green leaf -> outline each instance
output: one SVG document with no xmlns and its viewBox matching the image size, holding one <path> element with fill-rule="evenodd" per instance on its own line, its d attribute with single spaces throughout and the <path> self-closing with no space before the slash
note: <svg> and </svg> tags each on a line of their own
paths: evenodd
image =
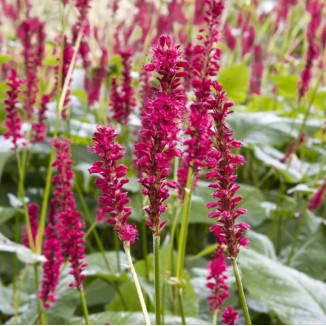
<svg viewBox="0 0 326 326">
<path fill-rule="evenodd" d="M 8 207 L 0 207 L 0 225 L 6 222 L 10 219 L 15 215 L 16 211 L 14 208 Z"/>
<path fill-rule="evenodd" d="M 326 324 L 326 284 L 322 282 L 315 280 L 304 274 L 292 268 L 286 267 L 279 263 L 271 259 L 252 250 L 243 250 L 239 256 L 239 267 L 241 271 L 243 284 L 245 288 L 254 299 L 265 304 L 270 313 L 275 313 L 283 324 L 289 325 L 294 324 Z"/>
<path fill-rule="evenodd" d="M 326 224 L 324 220 L 315 216 L 309 211 L 307 211 L 305 222 L 301 230 L 301 234 L 299 238 L 293 258 L 291 262 L 291 267 L 303 272 L 312 277 L 324 281 L 326 278 L 326 257 L 325 253 L 326 243 Z M 287 257 L 289 250 L 289 246 L 284 254 Z"/>
<path fill-rule="evenodd" d="M 214 245 L 211 245 L 207 247 L 194 256 L 188 258 L 189 261 L 192 261 L 198 259 L 207 255 L 208 255 L 212 254 L 215 250 L 217 246 L 217 244 L 212 244 Z"/>
<path fill-rule="evenodd" d="M 249 246 L 250 250 L 254 250 L 259 253 L 272 259 L 276 259 L 275 249 L 273 244 L 268 237 L 262 234 L 261 234 L 251 230 L 247 231 L 246 236 L 249 238 L 250 242 Z"/>
<path fill-rule="evenodd" d="M 248 68 L 243 62 L 242 64 L 230 66 L 231 67 L 222 68 L 219 73 L 218 78 L 218 82 L 224 86 L 223 90 L 227 92 L 228 98 L 236 102 L 242 102 L 246 100 L 247 95 L 249 87 L 249 73 Z"/>
<path fill-rule="evenodd" d="M 90 320 L 92 325 L 102 325 L 106 323 L 110 323 L 112 325 L 144 325 L 144 318 L 142 312 L 121 312 L 108 311 L 104 312 L 90 315 Z M 180 325 L 181 321 L 180 316 L 176 316 L 166 315 L 164 319 L 166 325 Z M 194 318 L 188 317 L 186 319 L 188 325 L 207 325 L 208 323 L 204 320 L 198 318 Z M 71 324 L 79 325 L 84 323 L 83 318 L 75 318 L 69 321 L 73 323 Z M 155 323 L 155 315 L 152 313 L 149 314 L 152 325 L 156 324 Z"/>
<path fill-rule="evenodd" d="M 17 258 L 24 263 L 28 263 L 33 264 L 37 262 L 41 262 L 45 261 L 45 260 L 44 256 L 35 254 L 28 248 L 23 245 L 13 242 L 0 233 L 0 251 L 16 253 L 17 254 Z"/>
<path fill-rule="evenodd" d="M 1 182 L 1 177 L 4 169 L 8 161 L 14 154 L 15 153 L 9 150 L 4 150 L 4 148 L 3 148 L 1 149 L 0 150 L 0 180 Z"/>
<path fill-rule="evenodd" d="M 275 83 L 277 87 L 277 90 L 279 94 L 286 98 L 293 99 L 297 99 L 297 93 L 299 76 L 297 75 L 273 75 L 271 78 Z"/>
</svg>

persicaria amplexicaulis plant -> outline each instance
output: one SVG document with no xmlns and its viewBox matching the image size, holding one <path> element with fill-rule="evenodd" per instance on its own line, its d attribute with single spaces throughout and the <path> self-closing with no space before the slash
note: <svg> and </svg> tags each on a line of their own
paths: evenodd
<svg viewBox="0 0 326 326">
<path fill-rule="evenodd" d="M 119 54 L 122 60 L 123 69 L 121 73 L 122 75 L 122 79 L 120 89 L 118 86 L 116 78 L 114 77 L 111 78 L 112 87 L 110 95 L 110 108 L 113 113 L 113 119 L 119 122 L 120 124 L 125 125 L 127 124 L 129 116 L 134 109 L 136 102 L 134 89 L 132 85 L 132 79 L 131 75 L 132 67 L 132 50 L 129 48 L 123 51 L 119 51 Z"/>
<path fill-rule="evenodd" d="M 56 159 L 51 166 L 57 167 L 58 173 L 53 178 L 53 182 L 56 186 L 56 189 L 52 203 L 56 205 L 57 209 L 55 218 L 58 220 L 57 225 L 59 229 L 61 242 L 64 253 L 67 255 L 70 265 L 70 274 L 74 275 L 75 281 L 69 285 L 77 287 L 80 291 L 81 290 L 84 277 L 83 270 L 87 265 L 83 260 L 85 256 L 84 252 L 85 248 L 84 241 L 84 223 L 81 218 L 82 214 L 76 210 L 76 206 L 73 195 L 72 188 L 72 180 L 74 176 L 72 169 L 73 161 L 71 160 L 70 141 L 61 136 L 53 141 L 53 145 L 56 149 Z"/>
<path fill-rule="evenodd" d="M 207 215 L 210 218 L 217 218 L 217 224 L 210 227 L 216 238 L 218 244 L 226 247 L 228 258 L 234 260 L 237 256 L 241 246 L 246 246 L 250 241 L 243 236 L 243 230 L 248 230 L 250 226 L 246 223 L 236 223 L 236 219 L 241 215 L 246 214 L 246 209 L 238 208 L 238 204 L 243 198 L 235 195 L 240 186 L 235 184 L 237 176 L 235 173 L 237 166 L 245 164 L 245 158 L 241 155 L 232 153 L 232 150 L 241 147 L 241 142 L 236 140 L 232 136 L 233 132 L 226 121 L 228 114 L 233 113 L 230 109 L 234 104 L 226 99 L 226 93 L 222 91 L 223 86 L 213 81 L 215 97 L 211 102 L 211 115 L 214 121 L 215 136 L 213 141 L 212 150 L 208 153 L 207 166 L 211 171 L 206 174 L 207 180 L 213 180 L 208 187 L 215 189 L 213 195 L 214 201 L 210 202 L 206 205 L 209 209 L 215 209 Z"/>
<path fill-rule="evenodd" d="M 17 150 L 19 142 L 23 139 L 22 126 L 22 121 L 17 104 L 18 104 L 18 97 L 20 93 L 20 87 L 24 80 L 19 79 L 16 70 L 12 70 L 9 76 L 8 75 L 8 80 L 7 84 L 10 89 L 6 91 L 8 98 L 4 102 L 5 106 L 5 110 L 7 111 L 6 119 L 4 125 L 7 129 L 3 134 L 6 139 L 10 139 L 13 145 L 12 150 Z"/>
<path fill-rule="evenodd" d="M 181 156 L 181 151 L 177 146 L 179 139 L 178 135 L 180 130 L 179 124 L 185 109 L 185 99 L 184 90 L 181 84 L 181 77 L 185 76 L 186 72 L 180 70 L 187 65 L 181 58 L 182 53 L 178 46 L 174 45 L 170 36 L 161 36 L 153 50 L 154 56 L 152 62 L 143 68 L 148 71 L 155 71 L 161 76 L 157 78 L 160 84 L 160 88 L 153 88 L 153 97 L 147 100 L 143 115 L 141 134 L 140 140 L 135 144 L 135 154 L 138 159 L 136 163 L 143 175 L 139 180 L 143 187 L 142 193 L 148 197 L 148 205 L 145 210 L 149 219 L 147 223 L 152 230 L 153 234 L 160 235 L 166 222 L 161 222 L 161 215 L 166 209 L 165 201 L 169 196 L 169 192 L 168 187 L 173 188 L 177 187 L 176 182 L 167 180 L 173 158 Z"/>
<path fill-rule="evenodd" d="M 95 145 L 89 148 L 103 160 L 96 161 L 89 170 L 90 174 L 97 173 L 102 177 L 96 178 L 95 182 L 98 188 L 102 190 L 102 194 L 99 198 L 98 203 L 97 219 L 101 221 L 108 215 L 107 222 L 114 225 L 114 229 L 119 235 L 122 242 L 134 243 L 137 236 L 138 232 L 133 224 L 128 224 L 127 220 L 131 213 L 131 207 L 126 206 L 130 200 L 128 197 L 128 193 L 123 190 L 123 186 L 130 181 L 126 176 L 128 168 L 124 165 L 116 162 L 124 156 L 124 149 L 115 139 L 117 135 L 112 127 L 98 126 L 93 139 Z"/>
</svg>

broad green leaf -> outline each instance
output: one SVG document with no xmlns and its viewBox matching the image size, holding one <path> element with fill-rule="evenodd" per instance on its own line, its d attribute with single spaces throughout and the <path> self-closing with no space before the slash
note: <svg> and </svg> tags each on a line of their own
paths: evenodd
<svg viewBox="0 0 326 326">
<path fill-rule="evenodd" d="M 222 68 L 219 73 L 218 78 L 218 82 L 224 86 L 223 90 L 227 92 L 228 98 L 236 102 L 241 102 L 245 101 L 247 96 L 249 85 L 249 73 L 248 68 L 243 62 L 242 64 L 230 66 L 231 67 Z"/>
<path fill-rule="evenodd" d="M 250 112 L 252 112 L 273 111 L 281 109 L 282 105 L 278 102 L 277 98 L 275 98 L 264 96 L 253 95 L 253 96 L 252 100 L 248 103 L 247 108 Z"/>
<path fill-rule="evenodd" d="M 123 312 L 108 311 L 100 313 L 90 315 L 90 320 L 92 325 L 102 325 L 106 323 L 110 323 L 112 325 L 144 325 L 144 318 L 142 312 Z M 180 316 L 176 316 L 166 315 L 164 321 L 166 325 L 181 325 L 181 320 Z M 188 325 L 203 325 L 210 324 L 203 320 L 197 318 L 187 317 L 186 321 Z M 73 324 L 78 325 L 85 323 L 81 317 L 79 318 L 75 318 L 69 321 Z M 149 314 L 152 325 L 156 324 L 155 323 L 155 315 L 152 313 Z"/>
<path fill-rule="evenodd" d="M 28 248 L 23 245 L 13 242 L 0 233 L 0 251 L 16 253 L 17 254 L 17 258 L 24 263 L 28 263 L 32 264 L 37 262 L 41 262 L 45 261 L 45 260 L 44 256 L 38 255 L 34 253 Z"/>
<path fill-rule="evenodd" d="M 275 249 L 273 244 L 268 237 L 262 234 L 249 230 L 246 234 L 250 241 L 249 248 L 250 250 L 254 250 L 259 253 L 272 259 L 276 259 Z"/>
<path fill-rule="evenodd" d="M 305 222 L 301 230 L 301 234 L 299 238 L 293 258 L 291 262 L 291 267 L 303 272 L 312 277 L 324 281 L 326 278 L 326 257 L 325 253 L 326 243 L 326 224 L 324 220 L 315 216 L 309 211 L 307 211 Z M 289 246 L 284 254 L 288 255 L 289 251 Z M 295 228 L 299 222 L 298 219 Z"/>
<path fill-rule="evenodd" d="M 6 222 L 10 219 L 15 215 L 16 211 L 14 208 L 10 207 L 0 207 L 0 224 L 2 224 Z"/>
<path fill-rule="evenodd" d="M 315 280 L 304 274 L 292 268 L 287 267 L 271 259 L 252 250 L 243 250 L 239 256 L 239 266 L 242 276 L 242 281 L 246 290 L 255 300 L 263 302 L 267 307 L 270 313 L 274 312 L 283 323 L 288 325 L 295 324 L 299 325 L 306 324 L 326 324 L 326 284 L 322 282 Z"/>
<path fill-rule="evenodd" d="M 273 75 L 271 79 L 274 81 L 277 87 L 277 90 L 279 94 L 286 98 L 292 99 L 296 99 L 298 95 L 297 94 L 299 76 L 297 75 Z"/>
</svg>

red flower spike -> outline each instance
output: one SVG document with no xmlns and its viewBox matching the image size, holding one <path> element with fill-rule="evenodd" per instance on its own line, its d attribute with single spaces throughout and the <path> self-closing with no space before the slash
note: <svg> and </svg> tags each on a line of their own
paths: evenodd
<svg viewBox="0 0 326 326">
<path fill-rule="evenodd" d="M 56 185 L 54 195 L 55 196 L 52 200 L 52 204 L 56 205 L 57 211 L 56 218 L 58 222 L 57 226 L 59 230 L 60 237 L 65 255 L 67 254 L 70 265 L 70 273 L 75 277 L 75 282 L 71 284 L 81 290 L 82 285 L 82 281 L 84 277 L 82 273 L 87 264 L 83 262 L 85 256 L 84 252 L 85 248 L 84 241 L 84 229 L 85 225 L 81 219 L 82 214 L 78 211 L 75 210 L 76 206 L 73 196 L 71 180 L 72 181 L 74 174 L 72 170 L 73 162 L 71 159 L 70 141 L 61 136 L 58 140 L 53 140 L 53 145 L 56 149 L 56 159 L 51 165 L 56 167 L 59 173 L 53 177 L 52 182 Z"/>
<path fill-rule="evenodd" d="M 121 124 L 124 125 L 128 123 L 128 118 L 130 114 L 134 109 L 136 105 L 135 91 L 132 85 L 131 70 L 132 72 L 132 53 L 131 49 L 126 49 L 128 50 L 118 52 L 122 59 L 122 64 L 123 68 L 122 73 L 122 81 L 120 90 L 114 77 L 111 79 L 112 85 L 110 96 L 111 103 L 110 104 L 110 108 L 113 113 L 113 118 Z"/>
<path fill-rule="evenodd" d="M 207 266 L 209 273 L 207 277 L 208 283 L 205 285 L 211 290 L 211 294 L 207 297 L 211 312 L 212 311 L 220 311 L 222 308 L 224 300 L 229 297 L 228 286 L 226 283 L 227 277 L 226 270 L 227 272 L 227 265 L 225 261 L 226 257 L 223 253 L 223 247 L 218 246 L 208 265 Z"/>
<path fill-rule="evenodd" d="M 185 111 L 185 104 L 186 100 L 183 87 L 180 85 L 181 77 L 177 77 L 177 73 L 180 72 L 184 62 L 180 60 L 182 53 L 178 46 L 174 45 L 170 36 L 161 36 L 153 50 L 154 55 L 151 64 L 146 66 L 150 72 L 154 67 L 156 72 L 161 76 L 157 79 L 160 84 L 160 88 L 153 90 L 153 95 L 151 99 L 147 99 L 143 113 L 142 125 L 140 138 L 135 146 L 136 165 L 140 176 L 142 176 L 139 181 L 145 189 L 141 192 L 149 197 L 149 205 L 146 211 L 151 224 L 150 227 L 153 232 L 158 235 L 161 233 L 160 222 L 165 200 L 169 197 L 169 190 L 166 182 L 173 158 L 180 156 L 180 152 L 176 147 L 178 143 L 179 139 L 178 135 L 180 130 L 179 124 Z"/>
<path fill-rule="evenodd" d="M 228 325 L 237 325 L 236 322 L 237 317 L 238 319 L 239 314 L 237 311 L 233 311 L 233 310 L 232 306 L 228 306 L 222 314 L 222 320 L 223 324 Z"/>
<path fill-rule="evenodd" d="M 184 197 L 184 190 L 187 180 L 189 167 L 192 169 L 196 179 L 195 186 L 199 177 L 199 173 L 206 164 L 206 156 L 211 147 L 211 134 L 212 121 L 207 111 L 209 98 L 211 93 L 212 76 L 216 76 L 219 66 L 220 51 L 217 47 L 219 36 L 218 26 L 220 17 L 224 8 L 222 0 L 206 0 L 208 7 L 205 17 L 207 27 L 205 39 L 200 33 L 199 38 L 203 40 L 202 45 L 196 45 L 192 59 L 191 65 L 192 69 L 192 84 L 196 97 L 195 102 L 191 104 L 190 108 L 189 125 L 184 133 L 190 137 L 183 142 L 186 146 L 185 153 L 180 163 L 181 167 L 178 169 L 179 195 L 182 201 Z"/>
<path fill-rule="evenodd" d="M 127 192 L 124 192 L 123 185 L 129 182 L 129 179 L 125 178 L 128 168 L 122 164 L 118 164 L 117 161 L 123 157 L 124 149 L 115 139 L 117 135 L 112 127 L 97 126 L 97 130 L 94 134 L 93 141 L 95 145 L 89 148 L 103 160 L 95 162 L 89 170 L 90 174 L 97 173 L 102 177 L 97 178 L 95 182 L 98 188 L 101 189 L 102 193 L 98 200 L 98 213 L 101 217 L 101 219 L 108 214 L 112 217 L 107 219 L 107 222 L 114 225 L 114 229 L 119 235 L 121 241 L 134 243 L 138 233 L 133 223 L 128 225 L 127 220 L 131 213 L 131 208 L 126 206 L 130 200 L 127 196 Z"/>
<path fill-rule="evenodd" d="M 238 164 L 244 164 L 244 158 L 237 159 L 231 150 L 240 146 L 239 142 L 232 138 L 233 133 L 226 121 L 227 116 L 230 111 L 231 103 L 226 100 L 226 93 L 221 91 L 221 87 L 217 82 L 213 82 L 213 86 L 215 90 L 215 97 L 210 102 L 211 115 L 214 121 L 214 125 L 215 135 L 213 143 L 213 150 L 220 153 L 220 157 L 215 159 L 215 165 L 212 171 L 206 174 L 206 179 L 216 179 L 210 184 L 215 190 L 212 195 L 216 200 L 216 207 L 214 212 L 209 213 L 209 217 L 217 217 L 217 224 L 210 227 L 211 232 L 215 233 L 216 239 L 218 244 L 226 246 L 228 258 L 235 259 L 239 252 L 240 246 L 244 246 L 249 243 L 247 239 L 243 237 L 242 229 L 249 229 L 249 225 L 241 223 L 236 225 L 235 221 L 238 216 L 245 214 L 246 210 L 237 208 L 238 202 L 243 199 L 239 196 L 234 195 L 240 187 L 234 184 L 237 176 L 233 174 Z M 215 204 L 209 203 L 208 206 L 214 208 Z"/>
<path fill-rule="evenodd" d="M 17 71 L 13 69 L 8 77 L 7 85 L 9 86 L 9 90 L 6 91 L 8 98 L 4 101 L 5 107 L 6 112 L 7 110 L 6 120 L 4 121 L 4 125 L 7 129 L 3 134 L 6 139 L 10 139 L 13 145 L 12 150 L 15 151 L 17 150 L 19 140 L 23 139 L 22 127 L 22 123 L 21 119 L 17 105 L 18 103 L 18 98 L 20 91 L 20 87 L 23 82 L 20 78 L 18 80 Z"/>
</svg>

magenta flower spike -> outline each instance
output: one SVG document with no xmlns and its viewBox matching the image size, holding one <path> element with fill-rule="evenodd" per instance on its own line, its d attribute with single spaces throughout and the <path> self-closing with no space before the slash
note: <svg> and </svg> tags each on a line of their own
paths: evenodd
<svg viewBox="0 0 326 326">
<path fill-rule="evenodd" d="M 260 45 L 255 45 L 254 48 L 254 59 L 251 68 L 250 90 L 250 93 L 260 95 L 261 91 L 261 84 L 263 75 L 263 71 L 264 67 L 263 68 L 262 53 L 262 46 Z"/>
<path fill-rule="evenodd" d="M 223 252 L 223 247 L 218 246 L 207 267 L 209 272 L 207 277 L 208 283 L 205 285 L 211 290 L 211 294 L 207 297 L 210 309 L 213 313 L 217 313 L 222 310 L 223 303 L 226 298 L 229 297 L 228 286 L 226 283 L 227 277 L 226 273 L 227 269 L 227 265 L 225 261 L 226 258 Z"/>
<path fill-rule="evenodd" d="M 102 84 L 104 83 L 108 69 L 108 53 L 106 49 L 102 47 L 102 54 L 100 60 L 99 66 L 94 70 L 94 74 L 93 78 L 89 79 L 88 80 L 88 84 L 87 82 L 86 87 L 88 94 L 88 103 L 91 107 L 95 102 L 99 101 L 100 97 Z"/>
<path fill-rule="evenodd" d="M 324 193 L 326 189 L 326 177 L 322 185 L 310 199 L 308 203 L 308 209 L 312 211 L 317 210 L 321 205 L 323 201 Z"/>
<path fill-rule="evenodd" d="M 223 324 L 228 325 L 237 325 L 236 322 L 237 317 L 238 319 L 239 314 L 237 311 L 233 311 L 233 310 L 232 306 L 228 306 L 222 314 L 222 320 Z"/>
<path fill-rule="evenodd" d="M 45 230 L 44 245 L 43 253 L 46 259 L 43 265 L 43 269 L 41 289 L 40 288 L 39 297 L 43 304 L 44 308 L 50 308 L 50 305 L 56 301 L 56 288 L 59 283 L 59 278 L 61 273 L 60 269 L 64 260 L 62 247 L 61 244 L 59 230 L 55 217 L 55 207 L 53 203 L 51 203 L 48 221 L 48 224 Z"/>
<path fill-rule="evenodd" d="M 28 216 L 30 223 L 32 239 L 35 247 L 35 245 L 38 229 L 38 216 L 39 206 L 35 204 L 31 203 L 30 205 L 29 203 L 27 207 L 28 211 Z M 30 248 L 28 236 L 26 228 L 26 226 L 23 226 L 22 242 L 26 247 Z"/>
<path fill-rule="evenodd" d="M 312 70 L 314 62 L 317 58 L 319 54 L 319 46 L 316 42 L 316 36 L 317 30 L 320 24 L 321 24 L 322 16 L 323 3 L 316 0 L 311 1 L 307 1 L 306 10 L 310 13 L 311 17 L 310 23 L 308 25 L 307 31 L 306 35 L 308 43 L 308 48 L 306 54 L 306 61 L 305 66 L 301 73 L 300 80 L 298 86 L 298 95 L 300 101 L 304 97 L 309 90 L 309 87 L 312 76 Z"/>
<path fill-rule="evenodd" d="M 47 126 L 45 122 L 47 118 L 46 115 L 47 109 L 47 105 L 50 101 L 50 95 L 46 94 L 42 96 L 41 101 L 41 105 L 37 112 L 37 121 L 32 123 L 31 139 L 30 140 L 31 143 L 36 143 L 41 142 L 45 139 L 47 128 Z"/>
<path fill-rule="evenodd" d="M 206 205 L 209 208 L 214 208 L 214 210 L 208 214 L 208 218 L 217 218 L 217 223 L 210 227 L 210 231 L 214 233 L 218 244 L 226 246 L 228 256 L 231 260 L 235 260 L 239 252 L 241 246 L 246 246 L 250 241 L 243 236 L 243 230 L 247 230 L 251 227 L 246 223 L 242 223 L 236 224 L 236 219 L 241 215 L 245 214 L 246 210 L 241 208 L 237 208 L 238 204 L 243 198 L 239 196 L 236 196 L 236 192 L 241 186 L 234 184 L 237 177 L 234 173 L 238 165 L 242 165 L 246 162 L 242 155 L 233 155 L 232 149 L 241 147 L 241 142 L 236 140 L 232 136 L 233 132 L 226 121 L 227 115 L 233 112 L 229 108 L 233 106 L 232 102 L 226 100 L 226 93 L 222 91 L 223 86 L 213 81 L 213 85 L 215 92 L 215 97 L 211 102 L 212 117 L 214 121 L 214 128 L 215 134 L 212 149 L 208 154 L 207 163 L 207 167 L 212 170 L 206 174 L 206 178 L 214 181 L 208 186 L 215 189 L 213 195 L 214 201 L 210 202 Z"/>
<path fill-rule="evenodd" d="M 132 51 L 130 48 L 124 51 L 119 51 L 119 55 L 121 56 L 123 69 L 121 73 L 122 75 L 122 80 L 120 88 L 119 88 L 115 77 L 111 78 L 112 86 L 110 97 L 110 108 L 113 113 L 113 118 L 121 124 L 126 126 L 130 114 L 134 109 L 136 105 L 135 91 L 132 85 L 132 79 L 131 75 L 132 67 Z"/>
<path fill-rule="evenodd" d="M 189 138 L 184 141 L 186 148 L 180 164 L 181 166 L 178 170 L 179 192 L 182 201 L 184 197 L 184 189 L 186 186 L 189 168 L 191 168 L 196 180 L 199 178 L 199 173 L 206 164 L 206 157 L 211 145 L 211 141 L 212 131 L 211 133 L 212 122 L 207 110 L 209 107 L 208 100 L 210 96 L 212 79 L 216 76 L 219 69 L 219 60 L 221 52 L 217 47 L 219 36 L 218 26 L 220 17 L 224 8 L 223 1 L 211 0 L 206 0 L 208 7 L 205 18 L 207 25 L 207 30 L 201 29 L 197 39 L 202 40 L 203 45 L 197 45 L 193 47 L 192 74 L 192 84 L 196 98 L 190 107 L 189 125 L 185 132 Z"/>
<path fill-rule="evenodd" d="M 23 139 L 22 126 L 22 122 L 17 105 L 18 103 L 18 98 L 20 91 L 20 87 L 23 82 L 21 79 L 18 79 L 17 71 L 13 69 L 8 77 L 8 81 L 7 84 L 10 89 L 6 91 L 8 98 L 4 100 L 5 108 L 7 112 L 6 119 L 4 122 L 4 126 L 8 129 L 3 134 L 6 139 L 10 139 L 13 145 L 12 150 L 15 151 L 17 150 L 19 140 Z"/>
<path fill-rule="evenodd" d="M 84 224 L 81 218 L 82 214 L 78 211 L 76 211 L 76 205 L 73 197 L 72 186 L 71 182 L 74 176 L 72 169 L 73 161 L 71 160 L 70 141 L 61 136 L 56 140 L 53 141 L 53 145 L 56 149 L 56 159 L 51 166 L 57 167 L 59 173 L 53 177 L 52 181 L 56 186 L 52 203 L 56 205 L 57 211 L 58 226 L 60 234 L 60 238 L 63 248 L 65 254 L 67 254 L 70 265 L 70 273 L 75 277 L 75 282 L 70 284 L 70 286 L 75 286 L 80 290 L 82 287 L 82 281 L 84 277 L 82 273 L 87 264 L 83 260 L 85 256 L 84 252 L 85 248 L 84 241 Z"/>
<path fill-rule="evenodd" d="M 38 18 L 28 18 L 19 25 L 18 32 L 18 36 L 23 46 L 23 51 L 24 65 L 26 78 L 25 83 L 26 88 L 25 92 L 24 103 L 25 117 L 28 122 L 33 118 L 34 106 L 36 101 L 36 97 L 39 90 L 38 83 L 38 71 L 40 66 L 41 66 L 44 55 L 45 47 L 45 40 L 44 23 L 41 23 Z"/>
<path fill-rule="evenodd" d="M 124 184 L 128 183 L 129 179 L 125 177 L 127 173 L 127 167 L 116 162 L 123 157 L 124 149 L 115 139 L 117 135 L 112 127 L 97 126 L 97 130 L 94 134 L 93 140 L 94 145 L 89 148 L 102 159 L 99 161 L 95 162 L 89 170 L 90 174 L 96 173 L 101 175 L 95 182 L 98 188 L 102 191 L 102 195 L 98 198 L 98 219 L 103 220 L 108 214 L 107 222 L 114 225 L 114 229 L 119 235 L 121 242 L 134 243 L 137 236 L 138 232 L 133 224 L 128 224 L 127 220 L 132 211 L 131 207 L 126 207 L 129 201 L 128 194 L 123 188 Z"/>
<path fill-rule="evenodd" d="M 64 47 L 62 61 L 62 68 L 61 85 L 58 85 L 59 71 L 59 66 L 58 64 L 55 68 L 56 76 L 55 75 L 56 79 L 55 86 L 53 92 L 59 91 L 58 90 L 58 86 L 60 91 L 60 93 L 64 85 L 65 81 L 65 80 L 68 74 L 69 67 L 73 57 L 73 54 L 74 50 L 72 45 L 68 42 L 67 37 L 68 36 L 64 36 Z M 61 113 L 62 118 L 65 119 L 67 118 L 67 110 L 70 103 L 70 97 L 71 91 L 69 88 L 66 93 L 63 105 L 63 109 Z M 68 85 L 70 85 L 71 81 L 71 79 L 70 78 Z"/>
<path fill-rule="evenodd" d="M 186 72 L 180 70 L 188 64 L 180 59 L 182 53 L 177 45 L 173 45 L 171 36 L 166 36 L 161 36 L 153 50 L 153 59 L 151 63 L 146 65 L 144 69 L 148 71 L 155 71 L 161 76 L 157 78 L 160 84 L 159 88 L 153 88 L 153 97 L 147 100 L 143 115 L 141 134 L 140 138 L 135 146 L 136 165 L 142 176 L 139 180 L 143 187 L 142 193 L 149 198 L 148 205 L 145 209 L 149 219 L 147 223 L 151 229 L 154 235 L 159 236 L 166 222 L 161 222 L 161 215 L 166 209 L 164 202 L 169 196 L 169 192 L 168 187 L 177 188 L 177 182 L 167 181 L 171 163 L 174 157 L 181 157 L 181 150 L 176 147 L 180 139 L 178 135 L 180 130 L 179 125 L 185 110 L 185 104 L 186 98 L 184 93 L 184 89 L 181 84 L 181 77 L 185 76 Z"/>
</svg>

